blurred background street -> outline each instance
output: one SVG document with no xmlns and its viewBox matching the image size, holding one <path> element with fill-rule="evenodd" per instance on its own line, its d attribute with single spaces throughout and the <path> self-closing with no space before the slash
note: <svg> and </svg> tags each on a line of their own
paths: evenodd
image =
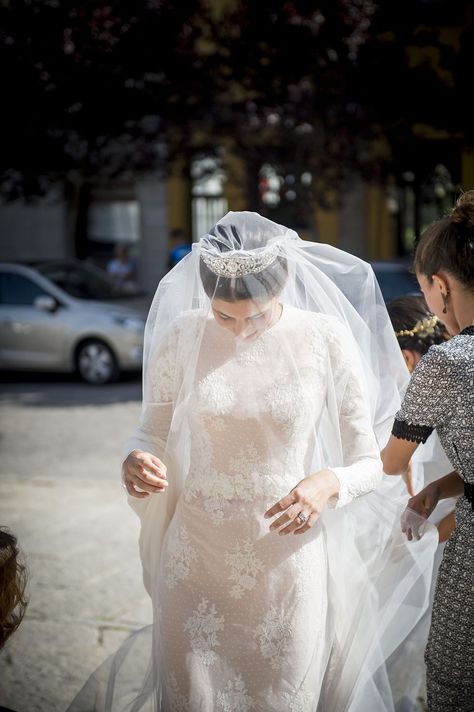
<svg viewBox="0 0 474 712">
<path fill-rule="evenodd" d="M 0 704 L 22 712 L 59 712 L 64 710 L 87 677 L 128 634 L 151 620 L 151 611 L 142 585 L 137 546 L 138 528 L 136 518 L 127 505 L 119 478 L 121 446 L 137 420 L 141 385 L 136 379 L 101 388 L 85 387 L 72 379 L 68 381 L 52 378 L 40 382 L 32 376 L 25 382 L 1 383 L 0 414 L 2 438 L 2 476 L 0 482 L 0 521 L 7 522 L 21 542 L 29 572 L 29 607 L 23 624 L 0 655 Z"/>
</svg>

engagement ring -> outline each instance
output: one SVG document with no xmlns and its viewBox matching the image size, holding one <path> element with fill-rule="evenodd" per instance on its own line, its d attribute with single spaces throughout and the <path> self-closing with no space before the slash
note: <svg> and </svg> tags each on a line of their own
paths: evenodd
<svg viewBox="0 0 474 712">
<path fill-rule="evenodd" d="M 307 520 L 309 518 L 304 514 L 301 512 L 297 515 L 297 520 L 298 518 L 303 525 Z"/>
</svg>

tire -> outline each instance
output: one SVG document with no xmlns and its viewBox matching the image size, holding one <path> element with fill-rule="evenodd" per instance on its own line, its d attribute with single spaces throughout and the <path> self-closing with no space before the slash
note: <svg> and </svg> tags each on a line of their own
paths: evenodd
<svg viewBox="0 0 474 712">
<path fill-rule="evenodd" d="M 76 360 L 77 370 L 81 378 L 88 383 L 94 385 L 101 385 L 112 382 L 117 379 L 119 371 L 116 357 L 111 349 L 105 343 L 98 339 L 91 339 L 79 345 L 76 354 Z"/>
</svg>

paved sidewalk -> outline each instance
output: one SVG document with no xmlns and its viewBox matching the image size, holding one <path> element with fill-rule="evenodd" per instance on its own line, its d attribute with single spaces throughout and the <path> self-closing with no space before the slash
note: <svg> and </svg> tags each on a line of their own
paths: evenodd
<svg viewBox="0 0 474 712">
<path fill-rule="evenodd" d="M 2 447 L 0 486 L 0 524 L 9 526 L 16 535 L 27 558 L 30 602 L 25 620 L 0 655 L 0 703 L 19 712 L 62 712 L 91 673 L 132 631 L 151 622 L 151 607 L 142 585 L 137 545 L 138 520 L 127 505 L 118 478 L 119 452 L 139 413 L 139 385 L 135 383 L 117 384 L 99 394 L 77 383 L 47 383 L 5 388 L 0 400 Z"/>
</svg>

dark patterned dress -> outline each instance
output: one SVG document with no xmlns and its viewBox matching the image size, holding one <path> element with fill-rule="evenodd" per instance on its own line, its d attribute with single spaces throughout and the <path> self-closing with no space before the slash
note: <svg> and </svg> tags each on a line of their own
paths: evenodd
<svg viewBox="0 0 474 712">
<path fill-rule="evenodd" d="M 419 363 L 414 371 L 401 408 L 396 417 L 392 433 L 399 438 L 423 443 L 435 428 L 453 467 L 465 481 L 465 490 L 456 507 L 456 528 L 445 548 L 436 588 L 429 639 L 426 651 L 428 703 L 429 712 L 474 712 L 474 326 L 470 326 L 446 343 L 432 347 Z"/>
</svg>

